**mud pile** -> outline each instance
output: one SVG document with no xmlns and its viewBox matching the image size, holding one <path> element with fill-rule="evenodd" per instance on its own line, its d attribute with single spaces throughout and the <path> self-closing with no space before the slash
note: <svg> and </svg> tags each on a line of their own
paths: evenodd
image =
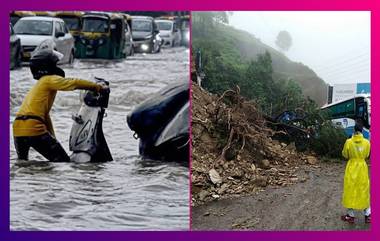
<svg viewBox="0 0 380 241">
<path fill-rule="evenodd" d="M 314 155 L 297 152 L 294 143 L 285 144 L 271 138 L 276 132 L 266 126 L 266 121 L 254 102 L 245 100 L 240 94 L 240 90 L 237 86 L 234 90 L 228 90 L 220 96 L 212 95 L 193 84 L 192 91 L 192 205 L 196 206 L 205 202 L 217 199 L 256 193 L 262 190 L 268 185 L 285 186 L 301 181 L 305 181 L 305 179 L 297 177 L 296 172 L 299 166 L 305 164 L 316 164 L 317 160 Z"/>
</svg>

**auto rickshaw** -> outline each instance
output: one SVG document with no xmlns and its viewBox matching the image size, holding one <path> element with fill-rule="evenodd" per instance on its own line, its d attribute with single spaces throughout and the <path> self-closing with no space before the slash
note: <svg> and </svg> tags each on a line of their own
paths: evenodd
<svg viewBox="0 0 380 241">
<path fill-rule="evenodd" d="M 36 16 L 33 12 L 29 11 L 12 11 L 10 14 L 10 21 L 12 25 L 13 27 L 19 19 L 26 16 Z"/>
<path fill-rule="evenodd" d="M 79 42 L 78 47 L 76 50 L 78 58 L 102 58 L 111 59 L 124 58 L 126 57 L 125 46 L 125 32 L 126 24 L 123 15 L 115 13 L 99 12 L 87 12 L 82 17 L 82 30 L 79 36 Z"/>
<path fill-rule="evenodd" d="M 60 11 L 62 12 L 57 12 L 55 16 L 64 20 L 70 32 L 73 36 L 75 40 L 75 49 L 79 49 L 80 39 L 79 39 L 82 26 L 82 17 L 84 14 L 84 12 L 78 11 Z M 76 51 L 75 57 L 79 57 Z"/>
</svg>

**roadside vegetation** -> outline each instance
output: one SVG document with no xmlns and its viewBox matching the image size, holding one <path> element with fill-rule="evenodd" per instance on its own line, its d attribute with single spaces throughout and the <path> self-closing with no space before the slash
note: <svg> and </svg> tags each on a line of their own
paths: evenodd
<svg viewBox="0 0 380 241">
<path fill-rule="evenodd" d="M 248 52 L 255 53 L 254 49 L 257 45 L 254 36 L 247 38 L 248 33 L 234 29 L 227 25 L 230 12 L 193 12 L 192 37 L 193 53 L 200 52 L 202 57 L 202 70 L 205 74 L 202 84 L 203 88 L 212 93 L 221 95 L 226 91 L 239 87 L 240 95 L 256 104 L 262 114 L 271 117 L 275 117 L 284 112 L 302 110 L 308 117 L 304 119 L 306 125 L 314 128 L 314 136 L 308 148 L 320 156 L 339 158 L 346 137 L 343 130 L 335 127 L 329 120 L 328 113 L 324 113 L 318 108 L 321 104 L 320 98 L 326 94 L 323 90 L 324 82 L 312 76 L 313 71 L 297 62 L 298 67 L 293 69 L 289 67 L 286 75 L 280 75 L 277 67 L 279 60 L 286 58 L 283 54 L 269 47 L 263 51 L 258 51 L 255 56 L 242 54 L 241 47 L 249 45 L 246 41 L 252 40 L 251 48 Z M 305 83 L 313 89 L 313 95 L 307 95 L 309 88 L 305 91 Z"/>
</svg>

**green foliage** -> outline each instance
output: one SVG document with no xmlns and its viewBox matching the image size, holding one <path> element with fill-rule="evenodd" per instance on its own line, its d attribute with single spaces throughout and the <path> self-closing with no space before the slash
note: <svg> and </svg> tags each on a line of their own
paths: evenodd
<svg viewBox="0 0 380 241">
<path fill-rule="evenodd" d="M 192 16 L 193 22 L 192 29 L 193 40 L 192 44 L 195 51 L 200 51 L 202 55 L 203 64 L 203 70 L 205 74 L 205 78 L 202 83 L 203 87 L 210 92 L 219 94 L 238 85 L 241 89 L 241 94 L 247 98 L 255 100 L 264 112 L 269 115 L 274 115 L 286 110 L 292 110 L 298 107 L 302 104 L 303 97 L 301 87 L 293 80 L 289 78 L 285 80 L 281 79 L 275 79 L 272 64 L 272 57 L 270 51 L 265 51 L 254 58 L 247 59 L 242 56 L 238 47 L 241 40 L 237 36 L 231 35 L 225 25 L 228 21 L 228 12 L 195 12 Z"/>
<path fill-rule="evenodd" d="M 220 56 L 220 61 L 226 64 L 217 66 L 227 67 L 234 70 L 234 74 L 239 72 L 238 76 L 231 76 L 231 79 L 225 81 L 236 83 L 237 78 L 242 78 L 243 74 L 251 60 L 257 61 L 259 55 L 263 55 L 267 50 L 271 56 L 273 72 L 273 79 L 275 82 L 279 79 L 284 80 L 291 80 L 300 85 L 302 92 L 305 96 L 309 96 L 316 101 L 320 106 L 325 104 L 327 96 L 327 85 L 309 68 L 301 63 L 294 62 L 290 60 L 282 53 L 266 45 L 253 35 L 245 31 L 239 30 L 231 26 L 227 25 L 228 21 L 229 12 L 193 12 L 192 17 L 192 45 L 195 51 L 201 49 L 203 59 L 208 61 L 208 63 L 212 62 L 214 57 L 214 53 L 219 53 L 215 56 Z M 210 82 L 216 81 L 216 79 L 209 78 L 204 82 L 215 87 L 216 84 Z M 217 68 L 213 71 L 224 71 Z M 217 17 L 218 14 L 224 17 Z M 209 74 L 205 71 L 206 75 Z M 226 66 L 227 62 L 229 66 Z"/>
<path fill-rule="evenodd" d="M 193 38 L 192 40 L 193 52 L 200 51 L 202 55 L 202 64 L 205 75 L 202 84 L 204 88 L 213 93 L 219 94 L 238 85 L 243 96 L 247 98 L 255 101 L 264 113 L 270 116 L 276 116 L 286 110 L 295 111 L 302 110 L 307 113 L 306 126 L 313 126 L 318 133 L 317 137 L 311 144 L 311 149 L 321 155 L 326 155 L 330 157 L 340 157 L 341 149 L 346 138 L 343 131 L 334 127 L 331 123 L 324 123 L 324 120 L 328 119 L 326 115 L 319 110 L 317 103 L 308 97 L 303 96 L 303 89 L 296 80 L 286 75 L 274 73 L 274 66 L 280 62 L 281 58 L 284 58 L 282 54 L 273 50 L 264 50 L 256 53 L 255 57 L 252 57 L 252 53 L 258 50 L 247 48 L 249 41 L 259 41 L 253 37 L 247 38 L 246 32 L 234 30 L 225 25 L 228 21 L 228 13 L 224 12 L 218 15 L 217 12 L 194 12 L 193 17 L 192 34 Z M 295 71 L 297 74 L 301 73 L 306 77 L 308 69 L 301 68 L 298 64 Z M 314 93 L 318 91 L 316 85 L 312 85 L 314 89 Z M 220 137 L 221 142 L 225 141 L 225 137 Z M 273 63 L 273 58 L 276 58 L 277 63 Z"/>
<path fill-rule="evenodd" d="M 270 56 L 269 52 L 265 52 L 265 54 L 258 56 L 257 60 L 251 60 L 247 65 L 244 77 L 240 79 L 239 83 L 241 87 L 241 91 L 242 95 L 250 99 L 253 99 L 257 102 L 264 112 L 270 113 L 273 103 L 276 102 L 274 98 L 275 87 L 274 82 L 272 77 L 273 73 L 271 56 Z"/>
<path fill-rule="evenodd" d="M 281 100 L 274 103 L 273 112 L 275 115 L 279 114 L 284 110 L 295 110 L 298 108 L 302 107 L 303 110 L 306 106 L 306 102 L 302 94 L 302 90 L 300 86 L 293 80 L 292 79 L 284 80 L 280 79 L 274 82 L 276 86 L 275 89 L 277 90 L 276 95 L 277 96 L 273 98 L 277 98 Z"/>
<path fill-rule="evenodd" d="M 329 122 L 325 122 L 319 131 L 317 136 L 312 141 L 311 145 L 311 149 L 321 156 L 325 156 L 331 158 L 341 158 L 341 152 L 343 148 L 345 141 L 347 138 L 345 134 L 343 129 L 340 128 L 333 125 L 332 122 L 328 121 Z"/>
<path fill-rule="evenodd" d="M 198 34 L 203 35 L 207 34 L 207 32 L 214 28 L 217 25 L 222 23 L 224 24 L 228 24 L 228 12 L 218 11 L 204 11 L 200 12 L 193 12 L 192 15 L 192 19 L 193 25 L 197 25 L 198 29 Z"/>
</svg>

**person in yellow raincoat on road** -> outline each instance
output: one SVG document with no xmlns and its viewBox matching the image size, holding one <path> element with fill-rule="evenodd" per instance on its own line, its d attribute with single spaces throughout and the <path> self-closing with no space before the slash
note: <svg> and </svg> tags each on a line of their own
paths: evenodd
<svg viewBox="0 0 380 241">
<path fill-rule="evenodd" d="M 40 44 L 32 54 L 30 61 L 30 68 L 34 79 L 39 80 L 27 94 L 20 108 L 17 113 L 13 126 L 14 143 L 17 154 L 19 160 L 28 160 L 28 154 L 31 147 L 41 154 L 50 161 L 57 162 L 69 162 L 70 158 L 55 137 L 53 126 L 49 113 L 53 105 L 57 91 L 72 91 L 78 89 L 90 90 L 99 92 L 108 87 L 88 81 L 72 78 L 65 78 L 65 72 L 57 66 L 57 62 L 64 56 L 62 54 L 54 50 L 54 42 L 46 40 Z"/>
<path fill-rule="evenodd" d="M 369 157 L 370 153 L 370 142 L 364 138 L 362 132 L 363 128 L 359 121 L 357 122 L 354 128 L 355 132 L 352 137 L 346 140 L 342 153 L 343 157 L 348 160 L 345 171 L 344 180 L 344 187 L 342 201 L 343 206 L 347 209 L 347 214 L 341 217 L 343 221 L 346 221 L 350 223 L 354 223 L 355 215 L 353 210 L 363 210 L 365 217 L 365 222 L 370 224 L 371 220 L 370 217 L 371 213 L 370 206 L 370 185 L 368 169 L 366 161 Z"/>
</svg>

